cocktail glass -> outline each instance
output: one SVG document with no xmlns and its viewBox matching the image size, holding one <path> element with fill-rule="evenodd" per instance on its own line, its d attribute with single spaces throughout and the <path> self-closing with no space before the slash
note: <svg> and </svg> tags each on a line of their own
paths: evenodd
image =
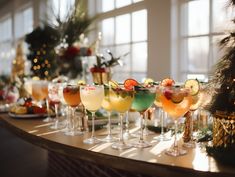
<svg viewBox="0 0 235 177">
<path fill-rule="evenodd" d="M 161 130 L 160 136 L 159 136 L 155 138 L 154 139 L 162 141 L 168 141 L 171 139 L 167 137 L 164 132 L 164 128 L 165 120 L 167 116 L 167 114 L 162 108 L 162 104 L 160 98 L 160 97 L 162 93 L 159 86 L 157 86 L 156 91 L 156 97 L 154 102 L 155 106 L 157 106 L 159 109 L 160 122 Z"/>
<path fill-rule="evenodd" d="M 110 89 L 111 89 L 110 87 L 105 85 L 104 90 L 104 98 L 102 102 L 102 107 L 107 111 L 108 117 L 108 122 L 107 126 L 108 134 L 103 140 L 102 138 L 102 141 L 109 142 L 113 142 L 117 139 L 113 138 L 111 128 L 111 113 L 113 110 L 112 103 L 111 105 L 110 98 Z"/>
<path fill-rule="evenodd" d="M 70 106 L 71 112 L 71 116 L 69 121 L 68 122 L 68 131 L 65 132 L 65 134 L 70 136 L 81 135 L 84 133 L 78 129 L 79 119 L 77 120 L 75 116 L 75 112 L 78 106 L 81 102 L 79 86 L 77 85 L 66 85 L 63 90 L 63 96 L 66 103 Z"/>
<path fill-rule="evenodd" d="M 145 118 L 145 112 L 151 107 L 154 102 L 156 94 L 156 90 L 155 86 L 146 87 L 136 86 L 135 89 L 135 94 L 134 99 L 132 105 L 132 109 L 133 109 L 139 112 L 141 116 L 140 123 L 140 132 L 139 141 L 134 143 L 133 142 L 133 146 L 139 148 L 144 148 L 149 147 L 152 145 L 143 139 L 143 129 L 144 127 L 143 122 Z"/>
<path fill-rule="evenodd" d="M 112 147 L 112 148 L 120 150 L 127 149 L 133 147 L 129 144 L 127 144 L 124 142 L 123 135 L 123 118 L 125 113 L 130 109 L 132 102 L 134 98 L 134 91 L 132 90 L 127 90 L 120 86 L 121 87 L 115 88 L 111 88 L 110 91 L 110 101 L 114 110 L 118 112 L 120 117 L 120 132 L 119 141 L 113 144 Z"/>
<path fill-rule="evenodd" d="M 162 93 L 160 97 L 160 98 L 162 105 L 163 108 L 174 121 L 175 128 L 174 133 L 174 143 L 172 147 L 166 151 L 166 154 L 172 156 L 177 156 L 184 155 L 188 152 L 187 151 L 179 147 L 177 139 L 178 125 L 178 119 L 184 115 L 188 112 L 192 103 L 192 97 L 191 97 L 189 89 L 183 88 L 182 88 L 179 86 L 170 86 L 172 87 L 168 87 L 162 88 Z"/>
<path fill-rule="evenodd" d="M 42 106 L 42 101 L 47 98 L 48 94 L 48 81 L 42 80 L 33 80 L 32 83 L 32 96 L 33 98 L 40 107 Z"/>
<path fill-rule="evenodd" d="M 80 87 L 81 101 L 84 106 L 86 110 L 90 111 L 92 114 L 92 130 L 91 137 L 82 141 L 86 144 L 96 144 L 102 142 L 96 138 L 95 135 L 95 113 L 99 108 L 100 110 L 101 106 L 104 96 L 104 87 L 101 85 L 93 85 L 91 86 L 82 86 Z"/>
<path fill-rule="evenodd" d="M 64 126 L 59 123 L 58 108 L 60 103 L 60 99 L 59 92 L 60 83 L 54 83 L 52 82 L 48 84 L 48 96 L 50 100 L 54 105 L 55 110 L 55 114 L 56 116 L 54 120 L 54 124 L 49 128 L 53 129 L 59 129 L 63 127 Z"/>
</svg>

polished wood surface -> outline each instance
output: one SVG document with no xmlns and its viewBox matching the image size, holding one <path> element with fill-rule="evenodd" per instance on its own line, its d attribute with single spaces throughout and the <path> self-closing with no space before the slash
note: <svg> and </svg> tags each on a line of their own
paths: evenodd
<svg viewBox="0 0 235 177">
<path fill-rule="evenodd" d="M 214 158 L 207 156 L 205 149 L 200 147 L 200 145 L 193 149 L 188 149 L 188 154 L 180 157 L 172 157 L 165 155 L 164 150 L 172 145 L 172 141 L 163 142 L 153 141 L 152 140 L 153 146 L 149 148 L 141 149 L 132 148 L 124 151 L 118 151 L 111 148 L 111 143 L 104 143 L 96 145 L 88 145 L 83 143 L 83 139 L 89 137 L 89 132 L 82 136 L 67 136 L 58 130 L 51 130 L 49 127 L 51 123 L 45 123 L 40 119 L 14 119 L 9 117 L 8 114 L 0 114 L 1 123 L 22 138 L 32 143 L 52 151 L 74 158 L 101 165 L 105 165 L 112 168 L 129 171 L 130 172 L 153 176 L 178 176 L 182 177 L 191 175 L 192 173 L 201 176 L 234 176 L 235 172 L 234 167 L 225 166 L 215 161 Z M 96 132 L 97 136 L 101 138 L 106 135 L 107 131 L 103 129 Z M 148 137 L 149 142 L 150 141 L 158 134 L 153 134 Z M 138 139 L 133 139 L 130 141 L 135 141 Z"/>
</svg>

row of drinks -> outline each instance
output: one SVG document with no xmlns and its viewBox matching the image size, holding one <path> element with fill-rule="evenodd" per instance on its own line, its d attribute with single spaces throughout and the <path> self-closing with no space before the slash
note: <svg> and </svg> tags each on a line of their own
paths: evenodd
<svg viewBox="0 0 235 177">
<path fill-rule="evenodd" d="M 85 133 L 70 122 L 80 121 L 81 117 L 76 117 L 75 112 L 77 107 L 82 104 L 86 110 L 92 113 L 92 130 L 90 139 L 84 139 L 84 143 L 91 144 L 99 143 L 103 141 L 108 142 L 114 142 L 112 148 L 121 150 L 126 149 L 131 147 L 142 148 L 150 147 L 152 144 L 144 140 L 143 131 L 143 122 L 146 111 L 155 103 L 156 106 L 163 109 L 174 120 L 175 126 L 175 137 L 173 147 L 166 151 L 167 155 L 177 156 L 186 154 L 186 151 L 178 146 L 176 137 L 177 129 L 177 123 L 179 118 L 185 115 L 188 111 L 192 111 L 197 109 L 202 101 L 200 94 L 200 83 L 196 80 L 188 80 L 183 84 L 177 84 L 171 79 L 165 79 L 161 82 L 155 82 L 149 78 L 143 83 L 139 83 L 133 79 L 128 79 L 122 84 L 118 83 L 114 81 L 110 81 L 108 85 L 95 85 L 73 84 L 56 80 L 50 83 L 43 81 L 34 81 L 31 85 L 31 92 L 32 96 L 35 100 L 40 101 L 48 97 L 55 103 L 55 112 L 57 115 L 58 109 L 58 104 L 61 102 L 69 106 L 72 111 L 71 115 L 68 119 L 66 133 L 68 135 L 76 135 Z M 123 118 L 125 113 L 130 110 L 139 112 L 141 117 L 140 122 L 141 123 L 139 140 L 131 144 L 124 141 L 123 134 Z M 102 107 L 108 112 L 108 136 L 102 140 L 96 138 L 94 122 L 95 118 L 95 112 Z M 112 136 L 110 115 L 112 111 L 118 112 L 120 119 L 120 135 L 118 141 Z M 53 127 L 58 129 L 58 119 Z M 50 121 L 48 118 L 46 121 Z"/>
</svg>

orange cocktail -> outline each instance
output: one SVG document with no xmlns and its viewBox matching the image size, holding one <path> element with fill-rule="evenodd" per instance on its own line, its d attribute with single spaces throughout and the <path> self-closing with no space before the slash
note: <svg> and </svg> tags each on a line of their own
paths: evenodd
<svg viewBox="0 0 235 177">
<path fill-rule="evenodd" d="M 190 93 L 190 89 L 182 87 L 183 86 L 169 86 L 171 87 L 166 87 L 162 88 L 162 93 L 160 96 L 160 100 L 162 104 L 162 106 L 165 112 L 167 112 L 170 117 L 174 120 L 175 128 L 174 144 L 173 147 L 166 151 L 166 154 L 169 155 L 174 156 L 178 156 L 183 155 L 187 153 L 187 151 L 180 148 L 179 147 L 177 143 L 177 135 L 178 129 L 177 125 L 178 123 L 178 119 L 183 116 L 184 116 L 184 114 L 188 112 L 192 103 L 192 97 Z"/>
<path fill-rule="evenodd" d="M 63 96 L 65 101 L 68 105 L 72 107 L 76 107 L 80 104 L 81 100 L 80 95 L 79 86 L 75 85 L 67 85 L 63 90 Z"/>
</svg>

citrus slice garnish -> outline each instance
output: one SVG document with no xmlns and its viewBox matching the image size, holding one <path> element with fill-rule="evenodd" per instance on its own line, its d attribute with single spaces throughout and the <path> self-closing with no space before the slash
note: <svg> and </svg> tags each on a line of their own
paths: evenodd
<svg viewBox="0 0 235 177">
<path fill-rule="evenodd" d="M 79 85 L 85 85 L 87 83 L 83 80 L 80 80 L 76 83 Z"/>
<path fill-rule="evenodd" d="M 131 90 L 135 87 L 133 86 L 138 86 L 139 84 L 136 80 L 132 79 L 127 79 L 126 81 L 125 79 L 124 86 L 126 90 Z"/>
<path fill-rule="evenodd" d="M 162 79 L 161 85 L 165 87 L 170 87 L 174 85 L 175 83 L 175 81 L 173 79 L 167 78 L 163 80 Z"/>
<path fill-rule="evenodd" d="M 190 89 L 190 94 L 193 96 L 198 94 L 200 89 L 200 85 L 198 80 L 196 79 L 189 79 L 187 80 L 186 80 L 184 85 L 186 89 L 187 88 Z"/>
<path fill-rule="evenodd" d="M 154 82 L 154 80 L 150 78 L 146 78 L 144 81 L 144 85 L 152 85 Z"/>
<path fill-rule="evenodd" d="M 112 80 L 110 81 L 109 82 L 109 86 L 114 89 L 115 89 L 119 87 L 119 85 L 116 81 Z"/>
<path fill-rule="evenodd" d="M 171 97 L 171 100 L 172 102 L 177 104 L 183 101 L 185 95 L 183 94 L 185 93 L 173 93 Z"/>
</svg>

